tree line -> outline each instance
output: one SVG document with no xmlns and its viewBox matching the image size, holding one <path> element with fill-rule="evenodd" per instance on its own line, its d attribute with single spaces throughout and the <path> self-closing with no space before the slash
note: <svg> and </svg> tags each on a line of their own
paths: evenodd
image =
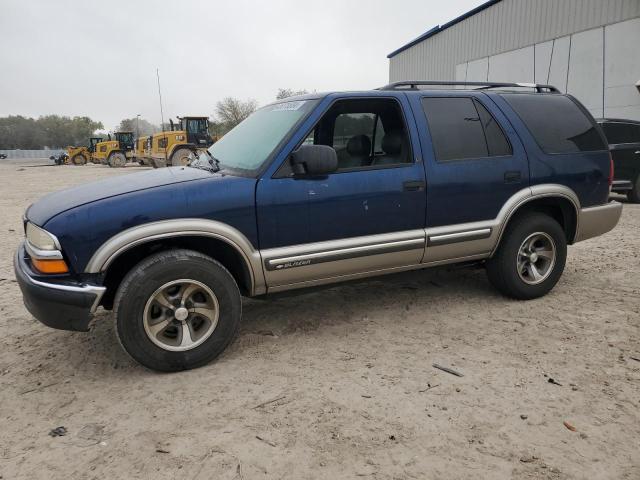
<svg viewBox="0 0 640 480">
<path fill-rule="evenodd" d="M 0 117 L 0 150 L 24 149 L 63 148 L 73 145 L 87 145 L 90 137 L 101 137 L 106 138 L 108 134 L 95 134 L 104 128 L 103 124 L 88 117 L 73 117 L 54 115 L 42 116 L 36 119 L 17 115 L 4 117 Z M 213 114 L 209 123 L 209 129 L 212 136 L 221 137 L 256 110 L 259 106 L 257 101 L 253 99 L 242 100 L 234 97 L 226 97 L 216 103 Z M 140 135 L 151 135 L 160 131 L 161 127 L 144 119 L 135 117 L 122 119 L 117 128 L 120 131 L 131 131 Z M 297 90 L 280 88 L 276 96 L 277 100 L 308 93 L 306 90 Z M 163 127 L 168 130 L 168 124 Z"/>
</svg>

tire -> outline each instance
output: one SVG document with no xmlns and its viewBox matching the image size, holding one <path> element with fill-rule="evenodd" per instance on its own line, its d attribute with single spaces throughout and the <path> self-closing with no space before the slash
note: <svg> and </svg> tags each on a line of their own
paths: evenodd
<svg viewBox="0 0 640 480">
<path fill-rule="evenodd" d="M 640 203 L 640 175 L 638 175 L 633 185 L 633 189 L 627 192 L 627 198 L 630 203 Z"/>
<path fill-rule="evenodd" d="M 80 154 L 77 154 L 73 157 L 72 162 L 75 165 L 84 165 L 88 162 L 87 161 L 84 155 Z"/>
<path fill-rule="evenodd" d="M 136 361 L 150 369 L 167 372 L 192 369 L 206 364 L 221 354 L 237 335 L 240 323 L 242 306 L 240 292 L 234 279 L 227 269 L 214 259 L 195 251 L 180 249 L 159 252 L 143 260 L 128 273 L 120 285 L 114 301 L 115 329 L 118 340 L 126 352 Z M 193 305 L 206 305 L 198 310 L 204 312 L 202 317 L 192 311 Z M 186 300 L 181 304 L 179 299 L 184 293 Z"/>
<path fill-rule="evenodd" d="M 495 255 L 486 262 L 486 266 L 488 277 L 493 286 L 503 294 L 516 299 L 525 300 L 537 298 L 546 294 L 555 286 L 563 272 L 566 261 L 567 245 L 566 237 L 562 227 L 550 216 L 540 213 L 526 213 L 510 222 L 503 235 L 501 243 Z M 535 252 L 534 256 L 529 252 Z M 538 252 L 546 252 L 544 255 Z"/>
<path fill-rule="evenodd" d="M 110 155 L 109 156 L 108 161 L 108 165 L 113 168 L 121 168 L 125 166 L 126 164 L 126 156 L 121 152 L 117 152 Z"/>
<path fill-rule="evenodd" d="M 189 155 L 191 154 L 191 150 L 186 148 L 180 148 L 174 152 L 171 158 L 171 166 L 184 166 L 188 165 L 189 161 Z"/>
</svg>

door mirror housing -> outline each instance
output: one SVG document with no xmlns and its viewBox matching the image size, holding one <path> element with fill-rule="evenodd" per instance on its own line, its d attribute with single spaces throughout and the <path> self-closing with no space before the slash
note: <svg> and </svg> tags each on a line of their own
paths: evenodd
<svg viewBox="0 0 640 480">
<path fill-rule="evenodd" d="M 291 163 L 293 172 L 295 176 L 315 176 L 324 175 L 335 172 L 338 166 L 337 152 L 332 147 L 324 145 L 303 145 L 291 154 Z"/>
</svg>

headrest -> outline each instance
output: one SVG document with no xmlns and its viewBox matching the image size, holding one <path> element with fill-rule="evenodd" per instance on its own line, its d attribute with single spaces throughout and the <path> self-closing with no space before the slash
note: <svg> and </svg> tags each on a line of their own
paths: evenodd
<svg viewBox="0 0 640 480">
<path fill-rule="evenodd" d="M 371 149 L 371 142 L 369 138 L 365 135 L 357 135 L 350 138 L 347 144 L 346 148 L 348 153 L 353 156 L 361 156 L 370 155 Z"/>
<path fill-rule="evenodd" d="M 382 148 L 386 154 L 393 155 L 400 154 L 402 150 L 403 137 L 401 132 L 397 131 L 392 131 L 385 134 L 382 140 L 381 144 Z"/>
</svg>

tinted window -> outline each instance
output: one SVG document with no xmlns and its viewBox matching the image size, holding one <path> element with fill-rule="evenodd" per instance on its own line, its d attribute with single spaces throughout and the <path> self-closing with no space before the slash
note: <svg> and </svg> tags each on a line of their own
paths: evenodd
<svg viewBox="0 0 640 480">
<path fill-rule="evenodd" d="M 476 158 L 489 156 L 481 121 L 471 98 L 424 98 L 422 102 L 427 118 L 437 161 L 446 161 L 469 158 Z"/>
<path fill-rule="evenodd" d="M 337 150 L 345 147 L 350 138 L 361 135 L 368 137 L 370 143 L 373 139 L 373 135 L 376 118 L 375 114 L 371 113 L 345 113 L 337 116 L 334 126 L 333 139 L 333 147 Z"/>
<path fill-rule="evenodd" d="M 620 122 L 604 122 L 602 127 L 609 144 L 640 143 L 640 125 Z"/>
<path fill-rule="evenodd" d="M 447 161 L 503 155 L 512 155 L 511 147 L 502 130 L 497 122 L 482 104 L 470 98 L 459 97 L 459 98 L 434 97 L 422 99 L 428 122 L 437 161 Z"/>
<path fill-rule="evenodd" d="M 484 129 L 488 150 L 490 156 L 504 156 L 512 154 L 511 146 L 500 126 L 493 117 L 480 102 L 474 100 L 474 102 Z"/>
<path fill-rule="evenodd" d="M 571 153 L 581 151 L 597 151 L 607 149 L 598 131 L 592 122 L 568 96 L 555 94 L 503 94 L 504 97 L 524 122 L 538 144 L 545 153 Z"/>
</svg>

